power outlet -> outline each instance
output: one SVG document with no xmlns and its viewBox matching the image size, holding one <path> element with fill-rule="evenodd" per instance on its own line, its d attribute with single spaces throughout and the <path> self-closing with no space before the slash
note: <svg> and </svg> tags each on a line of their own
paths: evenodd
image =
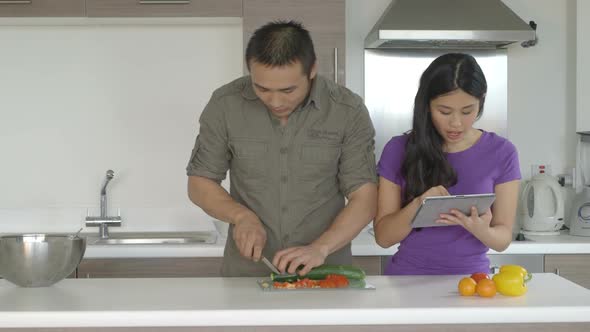
<svg viewBox="0 0 590 332">
<path fill-rule="evenodd" d="M 535 164 L 531 165 L 531 177 L 537 175 L 542 174 L 551 175 L 552 173 L 550 164 Z"/>
</svg>

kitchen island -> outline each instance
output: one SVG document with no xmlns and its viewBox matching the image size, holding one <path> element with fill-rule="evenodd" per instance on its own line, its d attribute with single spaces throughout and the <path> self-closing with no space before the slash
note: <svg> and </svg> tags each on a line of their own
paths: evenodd
<svg viewBox="0 0 590 332">
<path fill-rule="evenodd" d="M 493 298 L 459 297 L 456 286 L 460 276 L 374 276 L 366 278 L 369 283 L 376 286 L 376 290 L 333 290 L 263 291 L 257 284 L 257 278 L 184 278 L 140 279 L 66 279 L 50 287 L 40 288 L 20 288 L 0 279 L 0 331 L 20 328 L 24 331 L 175 331 L 300 331 L 429 331 L 439 330 L 442 325 L 453 331 L 508 331 L 512 330 L 549 331 L 564 329 L 571 331 L 590 331 L 590 291 L 554 274 L 535 274 L 526 295 L 519 297 L 506 297 L 499 294 Z"/>
</svg>

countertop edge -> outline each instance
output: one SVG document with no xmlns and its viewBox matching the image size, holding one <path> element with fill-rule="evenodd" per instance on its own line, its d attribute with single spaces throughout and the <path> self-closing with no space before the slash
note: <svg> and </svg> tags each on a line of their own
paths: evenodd
<svg viewBox="0 0 590 332">
<path fill-rule="evenodd" d="M 270 316 L 268 310 L 223 310 L 147 311 L 56 312 L 4 313 L 0 314 L 0 328 L 46 328 L 89 327 L 177 327 L 234 326 L 298 326 L 357 325 L 411 325 L 434 324 L 504 324 L 527 323 L 590 323 L 590 306 L 583 307 L 505 308 L 441 308 L 377 309 L 373 308 L 357 309 L 295 310 L 296 309 L 273 310 Z M 293 313 L 298 311 L 305 313 L 305 320 L 301 320 L 301 316 Z M 332 317 L 339 317 L 337 325 Z"/>
<path fill-rule="evenodd" d="M 3 281 L 0 287 L 1 295 L 18 297 L 18 301 L 3 304 L 0 313 L 0 328 L 136 327 L 241 326 L 264 326 L 391 325 L 458 324 L 581 323 L 590 327 L 590 291 L 559 276 L 549 273 L 536 273 L 525 297 L 505 297 L 499 294 L 495 299 L 463 298 L 455 291 L 457 276 L 370 276 L 367 281 L 376 286 L 376 290 L 320 293 L 311 291 L 291 294 L 265 292 L 254 286 L 256 278 L 180 278 L 171 283 L 169 278 L 125 279 L 67 279 L 51 288 L 20 288 Z M 187 289 L 203 293 L 204 298 L 185 298 Z M 210 301 L 211 294 L 224 294 Z M 110 300 L 121 299 L 114 306 Z M 424 298 L 425 293 L 431 295 L 431 299 Z"/>
</svg>

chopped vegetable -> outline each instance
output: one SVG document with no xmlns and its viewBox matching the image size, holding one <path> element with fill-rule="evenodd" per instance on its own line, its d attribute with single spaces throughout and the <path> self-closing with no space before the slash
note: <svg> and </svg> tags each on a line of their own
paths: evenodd
<svg viewBox="0 0 590 332">
<path fill-rule="evenodd" d="M 349 280 L 353 279 L 357 280 L 361 280 L 365 278 L 365 272 L 361 269 L 357 267 L 353 266 L 343 265 L 322 265 L 312 269 L 309 273 L 302 277 L 296 274 L 271 274 L 271 280 L 283 282 L 288 281 L 295 281 L 302 278 L 308 278 L 314 280 L 324 280 L 330 274 L 336 274 L 345 276 Z"/>
<path fill-rule="evenodd" d="M 314 280 L 307 278 L 302 279 L 294 281 L 283 281 L 285 282 L 276 281 L 273 283 L 273 287 L 279 289 L 289 289 L 312 288 L 344 288 L 348 287 L 349 283 L 348 279 L 344 275 L 329 274 L 325 279 L 321 280 Z"/>
</svg>

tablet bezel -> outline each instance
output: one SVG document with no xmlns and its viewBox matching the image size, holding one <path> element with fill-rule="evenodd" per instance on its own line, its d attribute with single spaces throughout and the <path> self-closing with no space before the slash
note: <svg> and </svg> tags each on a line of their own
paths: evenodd
<svg viewBox="0 0 590 332">
<path fill-rule="evenodd" d="M 471 207 L 476 205 L 479 215 L 483 214 L 494 203 L 496 194 L 492 193 L 488 193 L 484 194 L 457 195 L 443 196 L 434 196 L 425 198 L 417 211 L 411 223 L 412 228 L 435 227 L 448 225 L 441 223 L 436 223 L 435 220 L 440 219 L 439 215 L 443 213 L 449 213 L 450 209 L 458 209 L 467 215 L 471 215 Z"/>
</svg>

